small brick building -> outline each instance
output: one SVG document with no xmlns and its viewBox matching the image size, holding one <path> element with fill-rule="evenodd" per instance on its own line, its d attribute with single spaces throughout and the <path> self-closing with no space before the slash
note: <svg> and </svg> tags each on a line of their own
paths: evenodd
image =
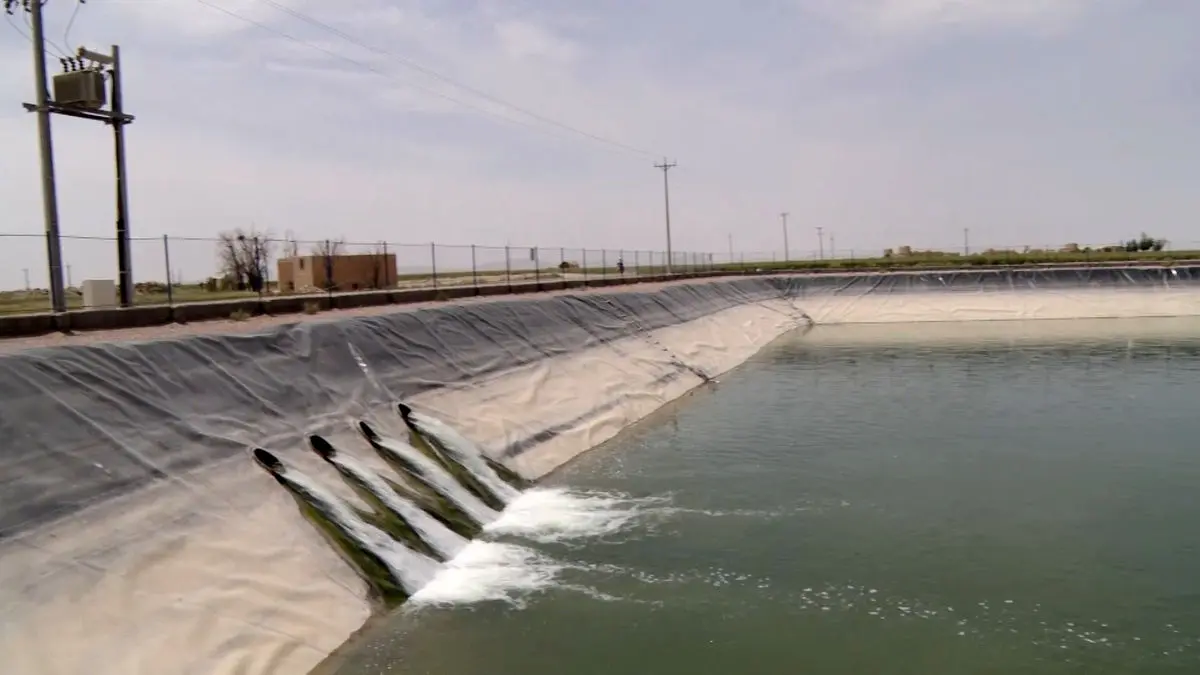
<svg viewBox="0 0 1200 675">
<path fill-rule="evenodd" d="M 391 288 L 397 284 L 397 267 L 395 254 L 341 254 L 330 256 L 313 255 L 283 258 L 277 263 L 279 288 L 282 293 L 322 290 L 349 291 Z"/>
</svg>

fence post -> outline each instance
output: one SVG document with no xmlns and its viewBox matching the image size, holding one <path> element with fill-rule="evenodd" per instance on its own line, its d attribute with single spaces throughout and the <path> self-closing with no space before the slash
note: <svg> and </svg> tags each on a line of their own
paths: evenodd
<svg viewBox="0 0 1200 675">
<path fill-rule="evenodd" d="M 540 251 L 538 247 L 532 247 L 535 276 L 535 288 L 539 291 L 541 290 L 540 281 Z"/>
<path fill-rule="evenodd" d="M 384 284 L 385 288 L 390 289 L 393 287 L 394 283 L 391 279 L 392 274 L 390 270 L 392 266 L 389 265 L 388 243 L 385 240 L 382 244 L 382 248 L 383 258 L 382 263 L 384 266 Z"/>
<path fill-rule="evenodd" d="M 173 306 L 173 292 L 172 273 L 169 248 L 169 239 L 167 234 L 163 234 L 164 259 L 167 279 L 166 286 L 167 302 L 168 306 Z"/>
<path fill-rule="evenodd" d="M 476 244 L 471 244 L 471 260 L 472 282 L 473 287 L 475 288 L 476 294 L 478 294 L 479 289 L 477 273 L 476 252 Z"/>
<path fill-rule="evenodd" d="M 269 249 L 270 239 L 266 238 L 261 249 L 259 251 L 259 257 L 262 265 L 261 274 L 262 277 L 260 281 L 261 287 L 259 294 L 261 300 L 264 294 L 269 294 L 270 275 L 269 254 Z"/>
<path fill-rule="evenodd" d="M 436 256 L 436 243 L 432 241 L 430 245 L 431 255 L 431 265 L 432 287 L 436 290 L 438 287 L 437 271 Z"/>
<path fill-rule="evenodd" d="M 641 277 L 641 272 L 639 258 L 640 258 L 638 250 L 635 250 L 634 253 L 634 277 Z"/>
<path fill-rule="evenodd" d="M 325 275 L 326 276 L 325 283 L 327 294 L 330 298 L 330 309 L 333 309 L 332 297 L 335 286 L 333 275 L 333 263 L 331 243 L 329 239 L 325 239 L 324 257 Z"/>
<path fill-rule="evenodd" d="M 254 266 L 253 273 L 249 276 L 248 280 L 251 285 L 251 290 L 257 292 L 260 302 L 262 298 L 262 287 L 264 282 L 262 273 L 261 248 L 258 235 L 253 235 L 251 239 L 253 247 L 252 260 Z"/>
<path fill-rule="evenodd" d="M 506 243 L 505 248 L 506 266 L 505 264 L 507 292 L 512 293 L 511 274 L 511 265 L 510 246 Z"/>
<path fill-rule="evenodd" d="M 588 274 L 587 273 L 587 248 L 581 249 L 582 254 L 582 258 L 581 267 L 583 278 L 583 286 L 586 287 L 587 285 Z"/>
</svg>

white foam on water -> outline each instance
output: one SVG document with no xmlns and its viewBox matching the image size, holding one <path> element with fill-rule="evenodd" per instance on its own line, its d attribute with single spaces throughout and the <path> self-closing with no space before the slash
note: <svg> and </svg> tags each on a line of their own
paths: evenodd
<svg viewBox="0 0 1200 675">
<path fill-rule="evenodd" d="M 412 421 L 422 432 L 439 440 L 445 448 L 493 493 L 503 502 L 510 503 L 521 495 L 521 491 L 506 483 L 484 459 L 482 451 L 479 446 L 442 421 L 421 413 L 414 412 L 409 416 Z"/>
<path fill-rule="evenodd" d="M 428 514 L 412 501 L 401 496 L 376 473 L 353 458 L 339 453 L 332 457 L 333 462 L 364 482 L 383 503 L 403 519 L 427 543 L 445 559 L 452 558 L 463 550 L 468 544 L 468 540 L 451 530 L 442 523 Z"/>
<path fill-rule="evenodd" d="M 471 604 L 490 601 L 503 601 L 518 607 L 523 606 L 523 599 L 535 593 L 555 586 L 557 578 L 564 566 L 528 548 L 512 544 L 482 541 L 472 542 L 457 556 L 442 567 L 429 583 L 412 595 L 409 602 L 413 607 Z"/>
<path fill-rule="evenodd" d="M 564 488 L 543 488 L 535 487 L 522 492 L 500 515 L 498 519 L 485 527 L 486 532 L 518 536 L 543 543 L 550 543 L 576 539 L 601 537 L 620 531 L 637 520 L 651 505 L 661 503 L 662 498 L 633 499 L 623 495 L 574 491 Z"/>
<path fill-rule="evenodd" d="M 414 466 L 428 483 L 453 502 L 479 524 L 485 524 L 498 518 L 498 512 L 488 506 L 464 487 L 448 472 L 439 464 L 411 445 L 399 440 L 379 436 L 378 444 L 384 451 L 392 454 L 401 460 Z"/>
<path fill-rule="evenodd" d="M 424 555 L 411 550 L 382 531 L 359 518 L 343 501 L 306 475 L 291 468 L 280 476 L 292 486 L 305 493 L 316 503 L 317 507 L 344 528 L 346 532 L 362 546 L 377 556 L 388 568 L 397 582 L 410 594 L 428 584 L 435 576 L 438 566 L 437 562 Z"/>
</svg>

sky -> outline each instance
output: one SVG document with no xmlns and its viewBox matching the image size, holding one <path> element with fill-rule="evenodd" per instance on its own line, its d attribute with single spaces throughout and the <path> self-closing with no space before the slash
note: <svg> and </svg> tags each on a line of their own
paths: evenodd
<svg viewBox="0 0 1200 675">
<path fill-rule="evenodd" d="M 1200 249 L 1200 63 L 1200 2 L 1189 0 L 563 0 L 551 3 L 526 0 L 89 0 L 46 0 L 47 37 L 55 51 L 121 44 L 127 110 L 138 118 L 127 130 L 130 212 L 137 280 L 164 280 L 162 234 L 171 240 L 172 275 L 195 280 L 213 273 L 214 245 L 202 239 L 239 227 L 307 240 L 389 241 L 407 265 L 422 265 L 436 241 L 440 269 L 470 265 L 468 244 L 543 248 L 540 256 L 556 258 L 559 249 L 665 250 L 663 173 L 653 166 L 668 157 L 673 249 L 739 256 L 783 257 L 782 212 L 788 212 L 789 256 L 814 257 L 819 246 L 862 257 L 895 246 L 962 250 L 965 227 L 971 249 L 1111 243 L 1146 233 Z M 31 43 L 20 13 L 0 28 L 0 287 L 46 285 L 36 122 L 19 104 L 33 99 Z M 112 237 L 114 209 L 111 131 L 97 123 L 55 116 L 53 125 L 62 233 L 78 237 Z M 111 241 L 74 239 L 63 243 L 72 278 L 114 278 L 115 248 Z M 497 249 L 477 253 L 493 262 Z"/>
</svg>

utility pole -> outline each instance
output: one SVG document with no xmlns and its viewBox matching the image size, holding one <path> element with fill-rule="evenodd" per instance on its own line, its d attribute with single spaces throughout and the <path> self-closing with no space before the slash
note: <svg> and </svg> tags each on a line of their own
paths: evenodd
<svg viewBox="0 0 1200 675">
<path fill-rule="evenodd" d="M 123 129 L 133 118 L 124 114 L 119 45 L 112 45 L 110 54 L 103 54 L 80 47 L 78 51 L 78 59 L 109 67 L 112 94 L 109 115 L 105 122 L 113 127 L 116 201 L 116 220 L 115 224 L 117 245 L 119 300 L 121 307 L 132 307 L 134 299 L 134 288 L 132 276 L 130 244 L 125 147 Z"/>
<path fill-rule="evenodd" d="M 728 234 L 729 263 L 733 263 L 734 259 L 734 254 L 732 234 Z"/>
<path fill-rule="evenodd" d="M 50 283 L 51 307 L 54 313 L 64 313 L 67 308 L 63 278 L 61 240 L 59 230 L 57 200 L 50 118 L 49 92 L 47 82 L 45 41 L 42 1 L 24 2 L 24 9 L 30 13 L 34 61 L 35 103 L 25 105 L 27 110 L 36 111 L 38 118 L 43 209 Z M 11 14 L 18 0 L 4 0 L 4 10 Z"/>
<path fill-rule="evenodd" d="M 830 249 L 830 256 L 831 260 L 837 260 L 837 251 L 835 243 L 835 237 L 832 231 L 829 235 Z"/>
<path fill-rule="evenodd" d="M 819 244 L 819 259 L 822 260 L 824 259 L 824 244 L 823 227 L 817 226 L 816 228 L 818 236 Z"/>
<path fill-rule="evenodd" d="M 29 273 L 29 268 L 23 268 L 24 277 L 25 281 L 25 289 L 27 292 L 31 290 L 31 287 Z"/>
<path fill-rule="evenodd" d="M 969 228 L 963 228 L 963 238 L 964 256 L 970 256 L 969 235 Z"/>
<path fill-rule="evenodd" d="M 123 94 L 122 90 L 119 45 L 111 45 L 111 76 L 112 98 L 111 110 L 115 117 L 112 123 L 114 138 L 114 154 L 116 201 L 116 229 L 118 252 L 118 263 L 120 303 L 122 307 L 132 307 L 134 302 L 134 285 L 132 275 L 131 245 L 128 218 L 128 197 L 125 147 L 123 129 L 127 122 L 122 119 L 123 112 Z M 93 55 L 80 48 L 80 55 L 98 62 L 100 55 Z"/>
<path fill-rule="evenodd" d="M 666 272 L 668 275 L 672 273 L 672 250 L 671 237 L 670 214 L 668 170 L 676 166 L 676 162 L 670 162 L 664 157 L 662 164 L 653 165 L 663 171 L 663 178 L 666 234 Z"/>
<path fill-rule="evenodd" d="M 60 59 L 64 72 L 53 76 L 54 96 L 52 101 L 47 85 L 42 7 L 44 0 L 21 2 L 31 14 L 34 47 L 36 96 L 34 104 L 23 104 L 26 111 L 38 113 L 43 187 L 43 209 L 46 226 L 52 307 L 56 313 L 66 311 L 65 289 L 63 285 L 63 269 L 49 117 L 51 113 L 98 121 L 113 126 L 116 176 L 116 236 L 118 247 L 118 279 L 121 307 L 132 307 L 134 294 L 131 265 L 126 168 L 123 127 L 134 121 L 134 117 L 124 112 L 121 80 L 119 47 L 114 45 L 110 55 L 79 48 L 76 57 Z M 111 105 L 105 110 L 108 96 L 105 80 L 105 66 L 112 83 Z M 4 0 L 5 9 L 11 11 L 21 0 Z"/>
<path fill-rule="evenodd" d="M 788 231 L 787 224 L 788 212 L 782 212 L 780 215 L 781 219 L 783 236 L 784 250 L 784 262 L 790 262 L 790 250 L 788 238 Z"/>
</svg>

